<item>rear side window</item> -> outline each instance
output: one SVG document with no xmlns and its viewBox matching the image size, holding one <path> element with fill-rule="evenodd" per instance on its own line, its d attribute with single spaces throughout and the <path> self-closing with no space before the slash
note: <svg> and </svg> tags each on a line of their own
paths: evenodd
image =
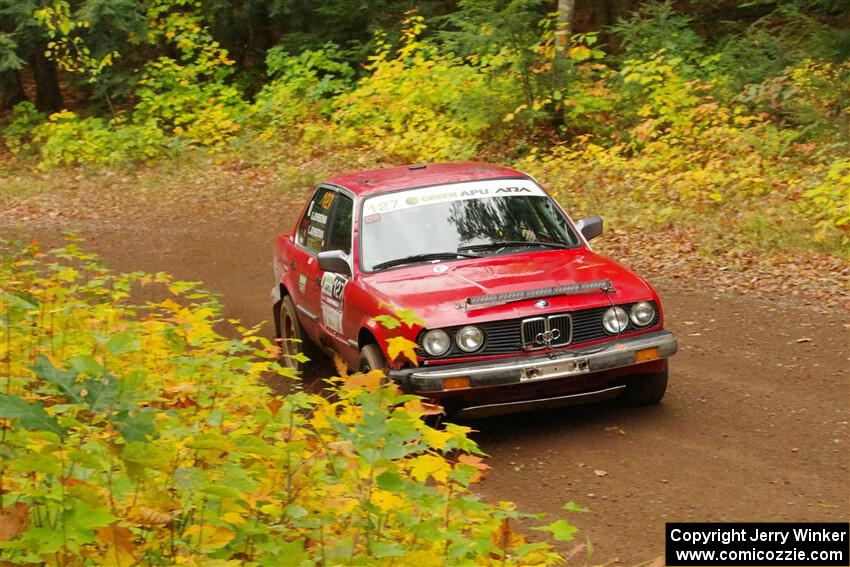
<svg viewBox="0 0 850 567">
<path fill-rule="evenodd" d="M 297 235 L 297 243 L 316 253 L 324 249 L 329 218 L 331 209 L 337 197 L 337 192 L 327 188 L 320 188 L 313 197 L 304 216 L 299 224 Z"/>
<path fill-rule="evenodd" d="M 341 250 L 350 255 L 351 247 L 351 239 L 353 208 L 353 200 L 340 192 L 335 198 L 336 204 L 332 212 L 329 238 L 324 250 Z"/>
</svg>

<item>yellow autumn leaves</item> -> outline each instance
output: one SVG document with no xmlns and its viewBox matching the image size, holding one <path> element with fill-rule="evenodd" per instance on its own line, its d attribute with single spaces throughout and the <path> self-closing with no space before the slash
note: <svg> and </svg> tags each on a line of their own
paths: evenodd
<svg viewBox="0 0 850 567">
<path fill-rule="evenodd" d="M 329 564 L 516 565 L 553 564 L 559 557 L 548 542 L 529 544 L 519 537 L 500 537 L 506 522 L 524 517 L 511 506 L 493 506 L 480 501 L 471 488 L 487 468 L 468 428 L 452 424 L 436 430 L 420 418 L 442 410 L 385 382 L 383 373 L 343 374 L 321 394 L 305 392 L 295 381 L 286 396 L 275 396 L 265 384 L 282 380 L 285 371 L 275 363 L 276 350 L 260 329 L 236 326 L 237 339 L 219 335 L 219 304 L 194 284 L 173 281 L 165 275 L 114 274 L 73 247 L 49 252 L 4 242 L 0 271 L 0 319 L 3 323 L 0 356 L 8 361 L 0 401 L 5 457 L 15 466 L 0 469 L 11 507 L 0 509 L 3 560 L 11 564 L 82 565 L 312 565 L 321 560 Z M 134 294 L 144 284 L 146 297 L 159 298 L 140 305 Z"/>
</svg>

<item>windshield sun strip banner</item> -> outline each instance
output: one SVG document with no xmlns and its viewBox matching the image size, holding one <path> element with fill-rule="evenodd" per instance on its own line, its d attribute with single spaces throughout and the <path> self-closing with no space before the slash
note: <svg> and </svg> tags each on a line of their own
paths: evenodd
<svg viewBox="0 0 850 567">
<path fill-rule="evenodd" d="M 546 196 L 545 192 L 533 181 L 528 179 L 492 179 L 487 180 L 457 183 L 433 186 L 378 195 L 367 198 L 364 203 L 363 212 L 364 216 L 374 215 L 438 203 L 513 195 Z"/>
<path fill-rule="evenodd" d="M 509 303 L 528 299 L 532 299 L 562 295 L 576 295 L 591 292 L 597 290 L 605 291 L 611 289 L 611 281 L 607 279 L 593 281 L 559 286 L 493 294 L 470 297 L 466 300 L 468 306 L 474 307 L 478 306 Z"/>
</svg>

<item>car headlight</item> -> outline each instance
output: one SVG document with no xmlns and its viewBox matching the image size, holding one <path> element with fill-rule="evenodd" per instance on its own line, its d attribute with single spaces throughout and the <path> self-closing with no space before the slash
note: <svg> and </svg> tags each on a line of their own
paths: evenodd
<svg viewBox="0 0 850 567">
<path fill-rule="evenodd" d="M 645 326 L 652 322 L 655 317 L 655 309 L 649 302 L 639 302 L 632 306 L 630 313 L 630 319 L 634 325 L 641 327 Z"/>
<path fill-rule="evenodd" d="M 627 328 L 629 317 L 624 309 L 618 306 L 615 306 L 608 309 L 603 316 L 603 326 L 606 331 L 611 334 L 616 334 L 621 332 Z"/>
<path fill-rule="evenodd" d="M 472 326 L 465 326 L 457 333 L 456 342 L 460 349 L 466 352 L 472 352 L 478 350 L 482 345 L 484 338 L 483 332 L 478 327 Z"/>
<path fill-rule="evenodd" d="M 430 356 L 442 356 L 449 350 L 451 343 L 451 339 L 446 331 L 439 329 L 427 331 L 423 339 L 423 348 Z"/>
</svg>

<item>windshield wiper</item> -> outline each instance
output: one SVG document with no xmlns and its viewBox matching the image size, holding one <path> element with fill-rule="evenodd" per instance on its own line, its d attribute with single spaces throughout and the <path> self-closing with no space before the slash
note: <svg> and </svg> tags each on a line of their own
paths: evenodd
<svg viewBox="0 0 850 567">
<path fill-rule="evenodd" d="M 457 252 L 436 252 L 417 254 L 401 258 L 381 262 L 372 266 L 372 270 L 378 270 L 404 264 L 433 260 L 450 259 L 454 259 L 458 257 L 475 258 L 479 255 L 469 254 L 459 251 Z"/>
<path fill-rule="evenodd" d="M 572 248 L 572 246 L 566 244 L 554 242 L 532 241 L 508 240 L 501 240 L 488 243 L 472 244 L 458 247 L 459 252 L 470 250 L 493 249 L 520 246 L 530 247 L 537 246 L 562 249 Z"/>
</svg>

